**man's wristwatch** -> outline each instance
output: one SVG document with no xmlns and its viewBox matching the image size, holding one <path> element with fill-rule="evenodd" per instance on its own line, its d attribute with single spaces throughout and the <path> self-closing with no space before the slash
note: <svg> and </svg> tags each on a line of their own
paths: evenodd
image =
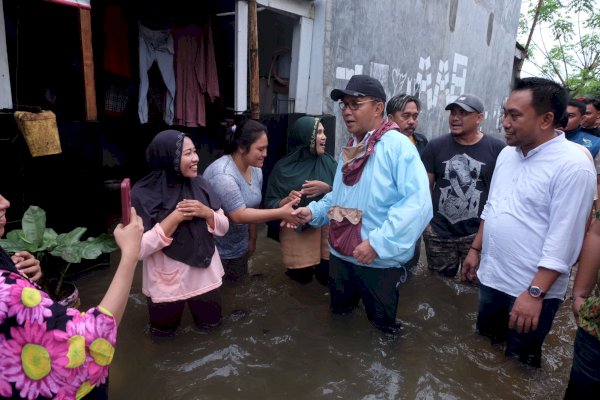
<svg viewBox="0 0 600 400">
<path fill-rule="evenodd" d="M 542 290 L 540 287 L 536 286 L 529 286 L 527 290 L 528 290 L 529 295 L 535 298 L 544 298 L 546 294 L 546 292 L 542 292 Z"/>
</svg>

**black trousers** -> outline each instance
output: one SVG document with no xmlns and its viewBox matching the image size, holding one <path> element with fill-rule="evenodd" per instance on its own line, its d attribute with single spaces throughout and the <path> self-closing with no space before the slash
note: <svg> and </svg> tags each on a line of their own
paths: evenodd
<svg viewBox="0 0 600 400">
<path fill-rule="evenodd" d="M 358 306 L 358 302 L 362 299 L 369 320 L 378 328 L 387 332 L 395 332 L 400 326 L 396 318 L 398 299 L 398 286 L 404 271 L 400 268 L 377 268 L 360 266 L 343 260 L 331 254 L 329 266 L 329 286 L 332 312 L 339 314 L 350 312 Z"/>
<path fill-rule="evenodd" d="M 218 288 L 211 291 L 189 299 L 173 302 L 155 303 L 148 297 L 147 302 L 150 324 L 150 333 L 156 336 L 168 336 L 173 335 L 180 323 L 186 303 L 189 307 L 196 326 L 203 329 L 219 325 L 221 321 L 221 289 Z"/>
</svg>

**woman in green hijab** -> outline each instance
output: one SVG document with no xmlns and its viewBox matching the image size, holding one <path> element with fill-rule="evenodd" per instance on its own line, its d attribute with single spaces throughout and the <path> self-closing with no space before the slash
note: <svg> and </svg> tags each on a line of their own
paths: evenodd
<svg viewBox="0 0 600 400">
<path fill-rule="evenodd" d="M 305 206 L 311 201 L 320 199 L 331 190 L 337 165 L 335 159 L 325 152 L 326 137 L 323 126 L 317 117 L 303 116 L 296 121 L 288 137 L 288 154 L 276 163 L 269 177 L 265 198 L 265 206 L 269 208 L 278 208 L 297 198 L 301 198 L 300 207 Z M 320 283 L 327 285 L 329 253 L 327 247 L 328 226 L 317 228 L 306 225 L 295 230 L 287 228 L 280 228 L 279 236 L 282 252 L 282 261 L 287 270 L 286 274 L 291 278 L 302 283 L 311 282 L 313 273 Z"/>
</svg>

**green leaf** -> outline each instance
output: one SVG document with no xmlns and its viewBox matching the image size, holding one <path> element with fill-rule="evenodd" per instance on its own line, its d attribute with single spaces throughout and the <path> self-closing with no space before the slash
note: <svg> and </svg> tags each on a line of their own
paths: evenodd
<svg viewBox="0 0 600 400">
<path fill-rule="evenodd" d="M 90 259 L 90 260 L 98 258 L 102 253 L 102 246 L 96 242 L 93 241 L 89 242 L 85 242 L 81 243 L 80 250 L 81 257 L 85 259 Z"/>
<path fill-rule="evenodd" d="M 12 231 L 7 234 L 7 239 L 0 239 L 0 245 L 7 253 L 12 254 L 16 252 L 24 250 L 27 247 L 28 243 L 24 242 L 18 235 L 17 231 Z"/>
<path fill-rule="evenodd" d="M 6 239 L 13 241 L 23 241 L 20 239 L 20 235 L 22 232 L 22 230 L 18 229 L 10 231 L 6 235 Z"/>
<path fill-rule="evenodd" d="M 23 230 L 19 230 L 17 234 L 20 240 L 28 244 L 28 245 L 32 245 L 34 243 L 27 238 L 26 234 Z"/>
<path fill-rule="evenodd" d="M 56 247 L 57 243 L 57 234 L 54 230 L 50 228 L 46 228 L 44 232 L 42 244 L 38 250 L 38 252 L 47 251 L 49 251 Z"/>
<path fill-rule="evenodd" d="M 22 226 L 25 240 L 35 246 L 36 249 L 42 245 L 44 233 L 46 226 L 46 212 L 39 207 L 31 205 L 25 212 L 22 219 Z"/>
<path fill-rule="evenodd" d="M 61 258 L 65 261 L 69 263 L 80 263 L 82 258 L 81 257 L 81 250 L 78 246 L 74 245 L 67 246 L 65 245 L 60 245 L 54 250 L 49 254 Z"/>
<path fill-rule="evenodd" d="M 61 245 L 71 245 L 79 243 L 81 236 L 86 232 L 87 228 L 81 227 L 77 227 L 70 232 L 65 234 L 62 234 L 57 237 L 57 242 Z"/>
<path fill-rule="evenodd" d="M 536 29 L 549 29 L 552 33 L 543 35 L 539 38 L 532 36 L 533 40 L 530 44 L 528 49 L 528 58 L 533 66 L 539 70 L 540 75 L 559 82 L 565 85 L 573 97 L 583 96 L 596 97 L 597 89 L 600 84 L 600 8 L 598 8 L 598 0 L 537 0 L 528 2 L 522 2 L 523 6 L 521 16 L 519 34 L 522 44 Z"/>
<path fill-rule="evenodd" d="M 101 247 L 102 254 L 103 253 L 110 253 L 117 250 L 118 249 L 118 245 L 117 245 L 113 235 L 111 234 L 106 233 L 99 235 L 95 240 Z"/>
<path fill-rule="evenodd" d="M 25 250 L 30 252 L 40 261 L 43 269 L 48 255 L 60 258 L 67 263 L 60 266 L 59 276 L 64 276 L 69 265 L 80 262 L 84 259 L 96 259 L 103 253 L 107 253 L 117 250 L 118 247 L 112 234 L 106 233 L 81 241 L 81 237 L 88 230 L 84 227 L 78 227 L 67 233 L 58 234 L 55 230 L 46 227 L 46 212 L 37 206 L 30 206 L 23 216 L 22 223 L 23 229 L 17 229 L 7 233 L 6 239 L 0 239 L 0 246 L 10 254 Z"/>
</svg>

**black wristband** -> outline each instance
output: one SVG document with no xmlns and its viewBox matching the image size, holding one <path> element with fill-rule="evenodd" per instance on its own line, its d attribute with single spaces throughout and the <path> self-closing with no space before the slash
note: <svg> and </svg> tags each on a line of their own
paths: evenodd
<svg viewBox="0 0 600 400">
<path fill-rule="evenodd" d="M 478 252 L 479 253 L 481 253 L 481 249 L 476 248 L 472 246 L 469 248 L 472 249 Z"/>
</svg>

